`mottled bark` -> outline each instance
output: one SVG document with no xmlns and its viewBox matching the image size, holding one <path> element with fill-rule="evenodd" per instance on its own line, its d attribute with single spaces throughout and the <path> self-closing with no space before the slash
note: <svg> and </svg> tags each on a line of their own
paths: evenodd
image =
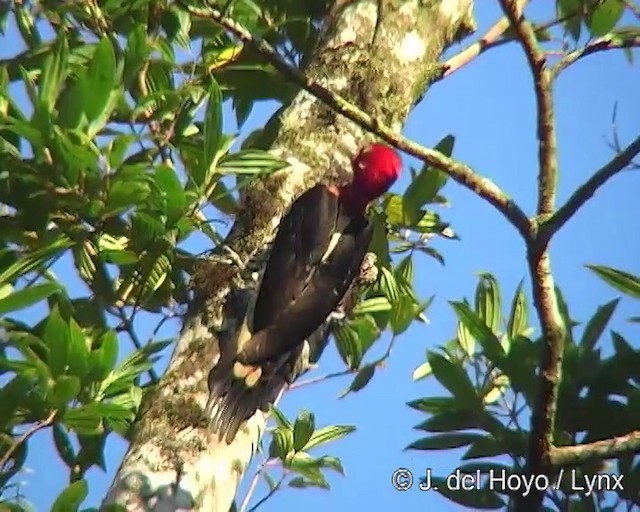
<svg viewBox="0 0 640 512">
<path fill-rule="evenodd" d="M 218 263 L 207 266 L 198 277 L 198 300 L 191 311 L 167 370 L 154 394 L 141 414 L 130 447 L 106 500 L 129 505 L 129 510 L 194 510 L 228 512 L 238 485 L 248 466 L 265 425 L 265 415 L 259 411 L 241 428 L 232 444 L 221 443 L 207 430 L 202 411 L 207 399 L 207 374 L 219 357 L 219 339 L 225 339 L 232 331 L 243 308 L 234 308 L 225 299 L 231 289 L 243 284 L 239 268 Z M 414 1 L 362 0 L 354 2 L 339 2 L 326 20 L 322 37 L 305 71 L 310 78 L 339 93 L 399 132 L 412 107 L 431 81 L 439 75 L 438 59 L 446 47 L 473 28 L 471 0 Z M 278 133 L 273 148 L 291 162 L 290 168 L 251 188 L 245 199 L 246 208 L 238 216 L 226 243 L 244 262 L 255 261 L 270 241 L 282 213 L 296 195 L 321 180 L 337 178 L 336 170 L 346 169 L 350 156 L 367 135 L 353 123 L 337 115 L 306 92 L 300 92 L 282 114 Z"/>
</svg>

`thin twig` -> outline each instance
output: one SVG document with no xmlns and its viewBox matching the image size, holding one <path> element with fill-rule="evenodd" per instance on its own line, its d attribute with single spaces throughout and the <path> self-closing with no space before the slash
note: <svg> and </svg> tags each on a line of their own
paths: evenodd
<svg viewBox="0 0 640 512">
<path fill-rule="evenodd" d="M 544 223 L 544 228 L 545 236 L 550 237 L 560 229 L 595 193 L 598 189 L 602 186 L 611 178 L 631 164 L 634 157 L 640 153 L 640 135 L 631 143 L 625 149 L 609 162 L 592 175 L 584 184 L 580 186 L 562 206 Z"/>
<path fill-rule="evenodd" d="M 637 36 L 625 38 L 618 34 L 616 35 L 608 35 L 598 39 L 581 48 L 569 53 L 550 69 L 551 79 L 555 79 L 564 70 L 579 60 L 595 53 L 612 50 L 628 48 L 640 47 L 640 37 Z"/>
<path fill-rule="evenodd" d="M 56 417 L 58 411 L 56 410 L 50 413 L 48 417 L 44 420 L 36 423 L 21 435 L 18 438 L 7 450 L 0 459 L 0 470 L 3 469 L 6 464 L 18 447 L 28 440 L 29 438 L 40 430 L 52 425 Z"/>
<path fill-rule="evenodd" d="M 640 19 L 640 7 L 636 5 L 630 0 L 623 0 L 623 2 L 628 9 L 639 19 Z"/>
<path fill-rule="evenodd" d="M 340 114 L 349 119 L 364 129 L 376 135 L 392 146 L 442 170 L 454 180 L 483 198 L 501 212 L 516 229 L 526 238 L 530 238 L 530 221 L 517 204 L 498 187 L 488 179 L 476 173 L 468 166 L 454 160 L 437 151 L 422 146 L 404 137 L 355 106 L 339 95 L 308 78 L 299 70 L 290 66 L 273 47 L 263 40 L 254 36 L 242 26 L 233 20 L 226 17 L 218 9 L 201 9 L 187 4 L 182 0 L 178 0 L 179 4 L 193 16 L 211 20 L 220 25 L 244 43 L 254 49 L 277 70 L 295 84 L 302 88 Z"/>
<path fill-rule="evenodd" d="M 253 512 L 256 510 L 264 503 L 274 495 L 276 491 L 278 491 L 284 481 L 286 477 L 286 473 L 284 473 L 280 479 L 270 490 L 266 495 L 262 498 L 252 507 L 245 512 Z"/>
<path fill-rule="evenodd" d="M 351 375 L 355 372 L 350 369 L 340 371 L 331 373 L 325 375 L 296 382 L 291 384 L 288 389 L 293 390 L 319 383 L 339 377 L 348 376 L 346 375 Z"/>
<path fill-rule="evenodd" d="M 483 53 L 490 49 L 509 41 L 501 40 L 503 35 L 509 27 L 510 23 L 507 17 L 505 15 L 499 20 L 478 40 L 447 60 L 442 66 L 443 71 L 441 75 L 436 77 L 435 81 L 441 80 L 449 76 L 469 63 Z M 519 9 L 523 9 L 529 0 L 518 0 Z"/>
<path fill-rule="evenodd" d="M 116 315 L 121 321 L 125 331 L 126 331 L 132 341 L 132 342 L 137 350 L 140 350 L 144 347 L 136 332 L 132 321 L 125 313 L 120 307 L 115 310 L 117 311 Z M 159 376 L 152 366 L 147 372 L 149 375 L 153 383 L 159 382 Z"/>
<path fill-rule="evenodd" d="M 247 512 L 251 498 L 255 491 L 261 475 L 270 459 L 271 458 L 265 458 L 265 460 L 260 464 L 255 473 L 252 479 L 249 487 L 240 507 L 239 512 Z"/>
</svg>

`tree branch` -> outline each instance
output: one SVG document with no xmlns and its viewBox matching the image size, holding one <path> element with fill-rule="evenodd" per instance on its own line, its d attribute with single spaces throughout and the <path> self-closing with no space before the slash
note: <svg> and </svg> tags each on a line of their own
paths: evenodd
<svg viewBox="0 0 640 512">
<path fill-rule="evenodd" d="M 539 141 L 539 192 L 537 213 L 543 217 L 550 215 L 554 209 L 557 180 L 557 153 L 553 103 L 551 74 L 547 68 L 545 55 L 538 43 L 532 25 L 524 19 L 523 13 L 514 0 L 500 0 L 502 7 L 515 29 L 518 38 L 522 46 L 534 79 L 534 85 L 537 103 L 537 134 Z"/>
<path fill-rule="evenodd" d="M 555 80 L 560 73 L 573 64 L 583 58 L 595 53 L 618 49 L 640 47 L 640 37 L 637 36 L 625 38 L 618 34 L 615 35 L 608 35 L 598 39 L 580 49 L 574 51 L 569 53 L 553 66 L 550 70 L 551 79 Z"/>
<path fill-rule="evenodd" d="M 530 237 L 530 221 L 517 204 L 490 180 L 476 173 L 469 167 L 446 156 L 441 153 L 422 146 L 404 137 L 354 105 L 338 94 L 305 76 L 302 72 L 288 64 L 273 47 L 263 40 L 252 35 L 249 31 L 233 20 L 224 16 L 222 12 L 216 9 L 201 9 L 188 5 L 182 0 L 177 1 L 194 16 L 212 20 L 226 29 L 243 42 L 261 54 L 271 65 L 288 79 L 330 107 L 362 128 L 376 135 L 389 144 L 431 165 L 440 169 L 461 185 L 480 196 L 501 212 L 526 240 Z"/>
<path fill-rule="evenodd" d="M 631 143 L 625 149 L 609 162 L 592 175 L 588 180 L 575 191 L 571 196 L 543 225 L 544 236 L 548 239 L 552 237 L 595 193 L 600 188 L 611 178 L 631 164 L 634 157 L 640 153 L 640 135 Z"/>
<path fill-rule="evenodd" d="M 550 462 L 555 466 L 567 466 L 581 464 L 592 460 L 609 459 L 620 456 L 627 453 L 636 453 L 640 452 L 640 430 L 636 430 L 625 435 L 581 445 L 557 447 L 552 448 L 550 455 Z"/>
<path fill-rule="evenodd" d="M 466 48 L 450 58 L 442 65 L 442 73 L 433 81 L 439 81 L 449 76 L 471 62 L 480 55 L 490 49 L 506 41 L 500 40 L 510 25 L 509 19 L 504 16 L 499 20 L 477 41 L 466 47 Z M 523 9 L 529 0 L 517 0 L 519 9 Z"/>
<path fill-rule="evenodd" d="M 527 475 L 544 474 L 549 466 L 549 455 L 553 445 L 554 428 L 562 366 L 565 332 L 559 311 L 555 287 L 551 271 L 550 258 L 546 242 L 540 242 L 536 228 L 535 238 L 527 240 L 527 254 L 533 292 L 534 303 L 539 317 L 544 339 L 541 361 L 540 388 L 537 401 L 532 411 L 530 442 L 526 470 Z M 526 57 L 533 77 L 537 106 L 537 135 L 539 142 L 538 208 L 538 220 L 544 220 L 554 212 L 557 184 L 557 153 L 551 75 L 547 68 L 545 55 L 538 43 L 532 26 L 525 19 L 514 0 L 500 0 L 503 9 L 513 25 Z M 538 510 L 544 497 L 544 490 L 532 489 L 530 493 L 517 497 L 517 510 L 524 512 Z"/>
</svg>

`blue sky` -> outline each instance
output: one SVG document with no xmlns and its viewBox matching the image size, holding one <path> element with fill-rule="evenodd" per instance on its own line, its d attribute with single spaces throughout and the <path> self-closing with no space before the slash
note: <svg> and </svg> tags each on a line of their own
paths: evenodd
<svg viewBox="0 0 640 512">
<path fill-rule="evenodd" d="M 428 314 L 431 323 L 414 325 L 397 340 L 392 357 L 364 390 L 338 401 L 337 396 L 350 382 L 349 378 L 336 379 L 290 392 L 279 405 L 290 418 L 306 407 L 314 411 L 317 425 L 354 424 L 359 429 L 347 438 L 318 451 L 341 457 L 347 477 L 330 474 L 331 491 L 284 489 L 268 501 L 262 510 L 341 510 L 354 506 L 379 510 L 393 508 L 449 510 L 458 509 L 433 492 L 423 493 L 415 489 L 400 494 L 391 487 L 391 475 L 398 466 L 408 468 L 417 475 L 432 467 L 435 474 L 447 475 L 458 465 L 460 452 L 408 452 L 402 450 L 421 435 L 411 428 L 425 417 L 405 406 L 410 399 L 442 393 L 441 387 L 431 379 L 413 383 L 410 374 L 425 359 L 425 353 L 455 336 L 455 318 L 447 301 L 473 296 L 479 271 L 488 271 L 498 277 L 506 310 L 519 280 L 525 278 L 530 299 L 523 243 L 515 232 L 493 208 L 452 181 L 443 189 L 452 206 L 439 212 L 461 237 L 461 241 L 434 241 L 446 260 L 444 268 L 428 257 L 416 258 L 416 287 L 421 297 L 437 296 Z M 527 214 L 533 214 L 536 202 L 537 146 L 532 81 L 519 45 L 509 44 L 491 51 L 432 88 L 408 120 L 403 134 L 431 147 L 450 132 L 456 136 L 455 156 L 492 180 L 519 203 Z M 612 137 L 611 119 L 614 105 L 618 104 L 617 128 L 623 145 L 640 132 L 640 67 L 628 63 L 622 52 L 599 53 L 574 65 L 558 79 L 555 88 L 560 169 L 558 200 L 561 204 L 574 189 L 614 155 L 607 143 Z M 636 238 L 640 204 L 636 198 L 640 183 L 640 171 L 629 171 L 614 178 L 566 225 L 552 243 L 552 265 L 556 282 L 562 288 L 574 319 L 586 322 L 598 306 L 619 295 L 583 267 L 590 263 L 606 264 L 640 275 L 640 247 Z M 53 449 L 50 431 L 32 437 L 22 493 L 40 510 L 47 510 L 69 477 Z M 90 496 L 83 505 L 97 505 L 114 476 L 124 451 L 124 444 L 113 436 L 107 446 L 107 475 L 96 469 L 89 471 Z M 624 298 L 614 316 L 612 326 L 634 343 L 634 331 L 625 319 L 639 313 L 638 304 Z M 480 36 L 500 15 L 498 2 L 475 2 Z M 274 103 L 257 105 L 243 130 L 245 134 L 262 125 L 275 109 Z M 553 18 L 553 2 L 536 2 L 526 12 L 538 22 Z M 71 274 L 68 261 L 55 266 L 58 275 L 74 294 L 80 292 L 77 278 Z M 334 347 L 327 349 L 317 376 L 342 368 Z M 2 58 L 16 53 L 22 45 L 11 28 L 0 50 Z M 148 339 L 154 326 L 146 316 L 135 325 L 141 338 Z M 172 337 L 179 331 L 178 321 L 167 323 L 158 337 Z M 386 348 L 386 334 L 370 354 L 371 360 Z M 393 189 L 401 193 L 408 184 L 407 172 Z M 22 319 L 36 320 L 43 310 L 24 312 Z M 231 132 L 234 116 L 227 105 L 225 124 Z M 249 474 L 237 495 L 240 503 L 248 486 Z M 254 502 L 267 491 L 261 485 L 254 495 Z M 418 164 L 403 154 L 404 164 Z M 129 350 L 125 342 L 121 350 L 121 357 Z M 200 245 L 188 247 L 198 252 Z"/>
</svg>

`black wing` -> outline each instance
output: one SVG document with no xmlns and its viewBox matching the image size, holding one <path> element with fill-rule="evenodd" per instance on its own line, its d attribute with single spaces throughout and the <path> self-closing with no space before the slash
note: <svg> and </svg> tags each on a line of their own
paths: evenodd
<svg viewBox="0 0 640 512">
<path fill-rule="evenodd" d="M 323 185 L 317 185 L 304 193 L 294 201 L 290 209 L 283 218 L 278 229 L 260 286 L 254 310 L 252 331 L 257 332 L 269 326 L 281 312 L 303 292 L 329 245 L 331 237 L 335 230 L 339 212 L 338 198 Z"/>
<path fill-rule="evenodd" d="M 328 259 L 319 263 L 308 279 L 300 294 L 274 317 L 273 321 L 265 328 L 255 333 L 239 354 L 237 359 L 244 364 L 255 365 L 271 360 L 298 346 L 319 327 L 336 308 L 357 275 L 373 235 L 373 226 L 366 218 L 360 217 L 350 221 Z"/>
</svg>

